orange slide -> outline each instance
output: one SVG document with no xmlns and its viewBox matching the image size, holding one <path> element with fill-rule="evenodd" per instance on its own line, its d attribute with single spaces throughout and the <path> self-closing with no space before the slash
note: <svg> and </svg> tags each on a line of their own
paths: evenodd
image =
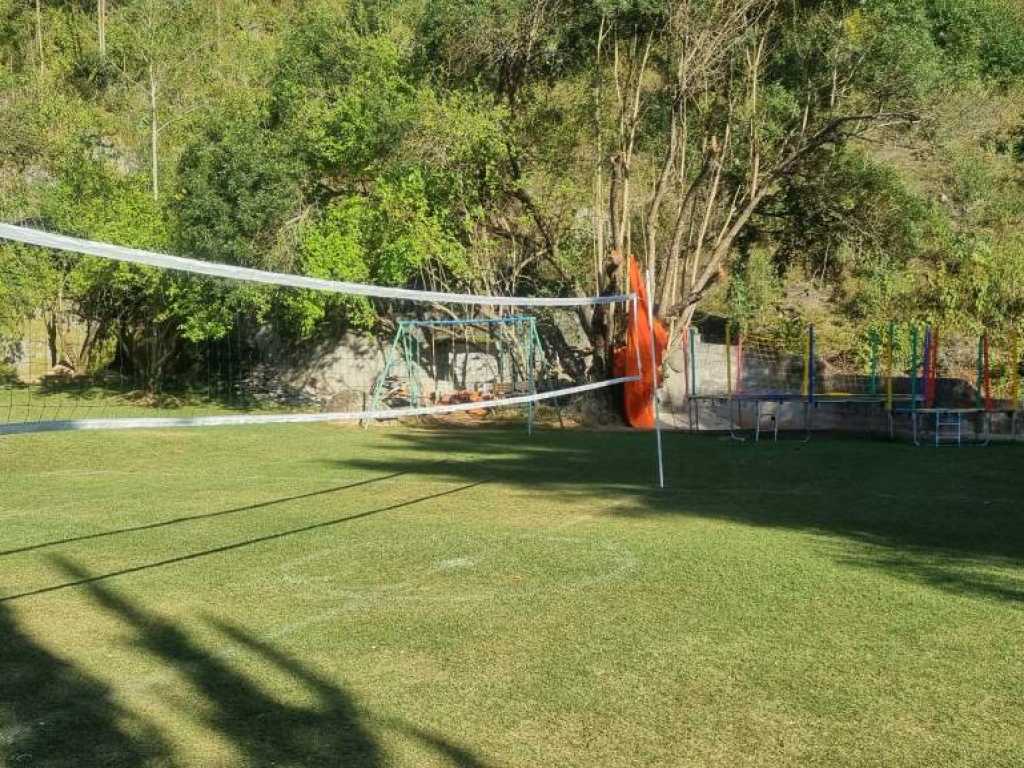
<svg viewBox="0 0 1024 768">
<path fill-rule="evenodd" d="M 652 390 L 655 372 L 651 365 L 651 350 L 652 336 L 648 316 L 648 300 L 646 285 L 636 258 L 631 256 L 629 266 L 629 285 L 638 296 L 637 306 L 630 306 L 625 346 L 615 348 L 613 355 L 613 367 L 615 377 L 641 376 L 640 381 L 628 382 L 624 385 L 624 403 L 627 420 L 632 427 L 639 429 L 653 429 L 655 425 L 655 415 L 652 400 Z M 660 321 L 655 320 L 653 337 L 655 348 L 656 370 L 660 370 L 664 353 L 668 343 L 668 331 Z"/>
</svg>

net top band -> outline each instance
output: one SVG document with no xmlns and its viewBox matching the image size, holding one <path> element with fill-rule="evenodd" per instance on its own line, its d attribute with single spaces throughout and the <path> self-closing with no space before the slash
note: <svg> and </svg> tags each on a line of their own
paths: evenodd
<svg viewBox="0 0 1024 768">
<path fill-rule="evenodd" d="M 0 223 L 0 238 L 30 245 L 83 254 L 116 261 L 138 264 L 215 277 L 334 293 L 388 299 L 434 302 L 444 304 L 491 306 L 542 307 L 573 307 L 603 305 L 633 300 L 635 293 L 585 297 L 523 297 L 449 293 L 344 282 L 284 273 L 278 273 L 225 264 L 175 256 L 55 234 L 36 229 Z"/>
</svg>

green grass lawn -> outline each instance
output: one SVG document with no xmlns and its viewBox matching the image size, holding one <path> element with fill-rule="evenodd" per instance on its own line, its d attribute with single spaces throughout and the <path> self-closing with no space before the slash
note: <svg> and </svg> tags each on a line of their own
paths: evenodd
<svg viewBox="0 0 1024 768">
<path fill-rule="evenodd" d="M 238 414 L 256 411 L 265 412 L 310 409 L 298 407 L 290 408 L 259 403 L 251 398 L 220 396 L 198 391 L 149 394 L 142 389 L 132 389 L 128 386 L 104 386 L 82 380 L 69 380 L 29 385 L 0 382 L 0 425 L 27 422 L 127 418 L 188 418 Z"/>
<path fill-rule="evenodd" d="M 1024 750 L 1024 450 L 1015 446 L 934 450 L 862 440 L 750 445 L 709 437 L 666 435 L 670 491 L 652 491 L 653 439 L 647 434 L 540 431 L 531 441 L 519 430 L 381 428 L 368 431 L 319 425 L 143 432 L 59 433 L 0 438 L 0 764 L 11 766 L 829 766 L 1022 766 Z"/>
</svg>

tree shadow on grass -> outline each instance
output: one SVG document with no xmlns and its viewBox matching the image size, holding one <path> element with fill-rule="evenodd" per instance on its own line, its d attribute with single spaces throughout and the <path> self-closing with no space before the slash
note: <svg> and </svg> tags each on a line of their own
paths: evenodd
<svg viewBox="0 0 1024 768">
<path fill-rule="evenodd" d="M 334 684 L 317 674 L 298 660 L 233 624 L 210 618 L 208 622 L 227 638 L 238 646 L 246 648 L 285 673 L 300 681 L 326 705 L 334 704 L 338 698 L 338 689 Z M 392 718 L 384 721 L 382 725 L 415 740 L 432 750 L 458 768 L 486 768 L 487 764 L 469 749 L 455 743 L 438 733 L 416 726 L 401 719 Z"/>
<path fill-rule="evenodd" d="M 1003 573 L 992 573 L 988 563 L 977 559 L 968 560 L 932 555 L 903 555 L 884 552 L 880 554 L 867 553 L 842 557 L 841 562 L 855 567 L 881 570 L 900 578 L 917 582 L 948 593 L 1007 602 L 1024 608 L 1024 574 L 1015 578 Z"/>
<path fill-rule="evenodd" d="M 235 624 L 207 617 L 205 621 L 235 647 L 246 650 L 298 683 L 312 698 L 310 705 L 282 702 L 223 652 L 212 652 L 194 639 L 179 625 L 141 607 L 103 583 L 90 579 L 91 573 L 71 560 L 55 556 L 50 559 L 69 577 L 80 581 L 92 601 L 133 629 L 137 645 L 175 671 L 202 697 L 202 705 L 189 708 L 191 716 L 226 738 L 239 753 L 243 765 L 255 767 L 288 766 L 311 768 L 318 766 L 369 768 L 386 764 L 386 756 L 370 727 L 372 723 L 350 693 L 297 659 Z M 469 750 L 408 725 L 400 729 L 457 766 L 484 768 L 484 763 Z M 93 764 L 69 761 L 68 765 Z"/>
<path fill-rule="evenodd" d="M 481 481 L 392 504 L 332 519 L 230 543 L 203 550 L 195 551 L 169 558 L 144 563 L 101 574 L 91 574 L 86 577 L 0 597 L 0 604 L 82 586 L 149 570 L 183 564 L 192 561 L 315 531 L 320 531 L 380 514 L 393 511 L 459 493 L 481 484 Z"/>
<path fill-rule="evenodd" d="M 384 475 L 316 491 L 284 497 L 218 511 L 194 514 L 156 522 L 48 541 L 0 551 L 0 557 L 24 553 L 41 549 L 148 530 L 260 510 L 294 501 L 305 500 L 316 497 L 330 495 L 343 491 L 365 486 L 399 477 L 403 473 L 391 473 Z"/>
<path fill-rule="evenodd" d="M 366 729 L 350 696 L 335 686 L 324 685 L 315 690 L 317 705 L 301 706 L 280 702 L 246 675 L 196 642 L 178 625 L 142 608 L 103 584 L 94 581 L 84 583 L 84 588 L 93 601 L 135 630 L 135 641 L 143 649 L 182 675 L 210 706 L 195 708 L 195 716 L 208 727 L 224 735 L 251 766 L 376 766 L 381 764 L 380 748 Z M 54 556 L 53 561 L 68 577 L 86 581 L 91 573 L 70 560 Z"/>
<path fill-rule="evenodd" d="M 128 712 L 115 701 L 110 687 L 36 643 L 18 625 L 13 610 L 0 604 L 0 763 L 12 766 L 135 766 L 149 763 L 166 764 L 169 752 L 167 743 L 154 727 Z"/>
<path fill-rule="evenodd" d="M 443 432 L 416 430 L 389 435 L 383 447 L 392 451 L 391 457 L 331 462 L 362 470 L 395 471 L 459 481 L 484 481 L 579 502 L 593 498 L 595 510 L 621 517 L 680 515 L 733 521 L 748 525 L 802 531 L 847 541 L 850 562 L 952 592 L 1019 603 L 1024 587 L 1012 574 L 1024 565 L 1024 476 L 1019 471 L 1024 451 L 1017 445 L 940 451 L 901 444 L 828 437 L 804 443 L 742 444 L 713 437 L 671 433 L 665 435 L 667 490 L 656 490 L 654 436 L 642 433 L 538 432 L 532 439 L 513 432 L 453 429 Z M 437 456 L 446 453 L 460 460 L 438 463 Z M 1012 571 L 1005 576 L 983 573 L 994 568 Z"/>
</svg>

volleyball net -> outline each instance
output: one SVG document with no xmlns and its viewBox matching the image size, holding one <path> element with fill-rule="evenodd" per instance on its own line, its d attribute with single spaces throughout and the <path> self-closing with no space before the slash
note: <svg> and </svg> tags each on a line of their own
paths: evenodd
<svg viewBox="0 0 1024 768">
<path fill-rule="evenodd" d="M 920 382 L 918 386 L 925 408 L 970 409 L 988 411 L 1018 411 L 1021 405 L 1021 376 L 1022 354 L 1021 335 L 1015 330 L 980 334 L 927 325 L 915 330 L 915 339 L 920 339 Z"/>
<path fill-rule="evenodd" d="M 591 342 L 598 323 L 616 311 L 625 318 L 636 305 L 636 293 L 588 297 L 483 295 L 369 285 L 214 263 L 0 224 L 0 243 L 5 243 L 8 285 L 40 272 L 57 276 L 57 283 L 23 288 L 17 301 L 0 290 L 0 434 L 55 430 L 192 427 L 287 422 L 355 421 L 464 415 L 483 417 L 500 408 L 517 409 L 532 423 L 536 409 L 547 404 L 561 405 L 640 377 L 608 378 Z M 326 307 L 362 318 L 362 332 L 344 326 L 314 333 L 296 331 L 301 319 Z M 68 289 L 86 276 L 91 288 L 83 293 Z"/>
</svg>

